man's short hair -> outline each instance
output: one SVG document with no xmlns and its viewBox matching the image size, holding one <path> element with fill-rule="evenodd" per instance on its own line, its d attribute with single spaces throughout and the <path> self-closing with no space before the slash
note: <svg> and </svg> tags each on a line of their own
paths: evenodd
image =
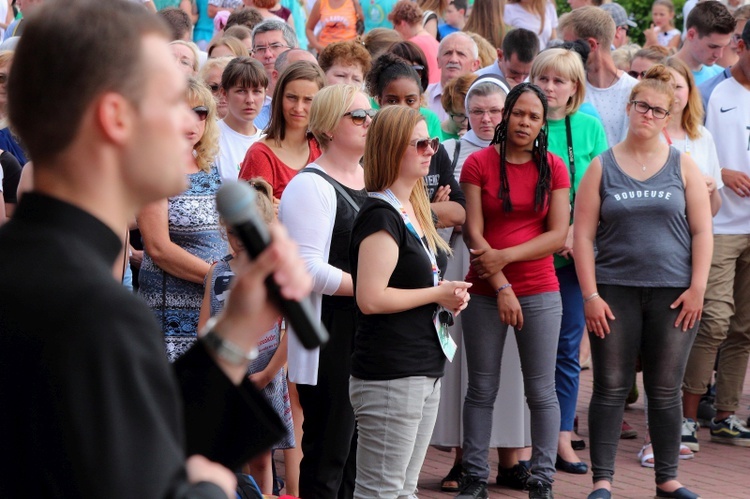
<svg viewBox="0 0 750 499">
<path fill-rule="evenodd" d="M 503 56 L 505 60 L 510 60 L 512 55 L 516 54 L 518 60 L 523 63 L 531 63 L 539 52 L 539 39 L 536 34 L 529 30 L 522 28 L 517 28 L 508 32 L 504 38 L 502 44 Z"/>
<path fill-rule="evenodd" d="M 169 39 L 169 31 L 161 19 L 134 2 L 123 0 L 57 0 L 36 11 L 29 16 L 24 34 L 17 47 L 15 60 L 8 82 L 9 103 L 8 107 L 10 120 L 28 149 L 30 157 L 37 163 L 50 161 L 69 147 L 78 132 L 84 115 L 93 102 L 104 92 L 117 92 L 136 106 L 145 93 L 147 74 L 144 64 L 142 43 L 144 35 L 155 34 Z"/>
<path fill-rule="evenodd" d="M 181 9 L 176 7 L 168 7 L 158 12 L 158 14 L 167 24 L 171 32 L 171 40 L 188 40 L 192 30 L 192 22 L 189 15 Z"/>
<path fill-rule="evenodd" d="M 478 47 L 476 43 L 470 35 L 464 32 L 460 31 L 455 31 L 445 36 L 440 42 L 438 50 L 438 55 L 441 55 L 445 44 L 449 39 L 457 37 L 461 37 L 470 42 L 471 52 L 472 56 L 475 60 L 479 58 L 479 51 Z"/>
<path fill-rule="evenodd" d="M 288 24 L 282 21 L 271 19 L 267 19 L 256 25 L 253 30 L 252 37 L 253 46 L 255 46 L 255 39 L 258 34 L 260 34 L 272 31 L 281 31 L 284 39 L 289 48 L 298 48 L 298 43 L 296 35 L 292 29 L 290 28 Z"/>
<path fill-rule="evenodd" d="M 568 29 L 572 30 L 577 38 L 587 39 L 592 38 L 596 40 L 599 44 L 608 48 L 612 45 L 616 29 L 615 23 L 612 17 L 604 10 L 599 7 L 589 6 L 585 6 L 567 13 L 560 18 L 558 26 L 558 32 L 561 33 Z"/>
<path fill-rule="evenodd" d="M 225 68 L 222 74 L 221 83 L 222 88 L 226 91 L 233 87 L 250 88 L 267 88 L 269 83 L 268 77 L 262 64 L 257 60 L 248 56 L 234 58 L 230 61 Z"/>
<path fill-rule="evenodd" d="M 258 10 L 254 8 L 242 8 L 236 10 L 230 14 L 226 21 L 225 30 L 237 25 L 245 26 L 252 31 L 257 25 L 261 23 L 264 19 Z"/>
<path fill-rule="evenodd" d="M 744 21 L 750 20 L 750 5 L 744 5 L 734 10 L 733 16 L 736 21 L 746 20 Z"/>
<path fill-rule="evenodd" d="M 449 4 L 453 4 L 457 11 L 458 10 L 464 10 L 466 13 L 467 7 L 468 9 L 468 4 L 467 0 L 453 0 L 449 2 Z"/>
<path fill-rule="evenodd" d="M 716 33 L 723 35 L 732 34 L 736 25 L 736 21 L 727 8 L 719 2 L 711 1 L 705 1 L 697 4 L 690 12 L 686 21 L 686 30 L 694 28 L 700 38 Z"/>
</svg>

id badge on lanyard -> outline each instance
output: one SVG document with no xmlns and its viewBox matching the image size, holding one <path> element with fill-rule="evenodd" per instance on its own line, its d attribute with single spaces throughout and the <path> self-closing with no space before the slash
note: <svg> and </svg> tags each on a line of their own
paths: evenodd
<svg viewBox="0 0 750 499">
<path fill-rule="evenodd" d="M 408 232 L 417 239 L 427 255 L 432 267 L 433 279 L 433 286 L 439 286 L 439 270 L 437 265 L 436 256 L 419 236 L 417 232 L 400 202 L 390 190 L 386 189 L 384 193 L 376 192 L 367 193 L 370 196 L 385 201 L 396 209 L 401 215 Z M 439 305 L 433 315 L 433 322 L 442 351 L 446 357 L 451 363 L 454 358 L 457 350 L 457 345 L 450 335 L 448 330 L 449 326 L 453 325 L 453 317 L 451 312 Z"/>
</svg>

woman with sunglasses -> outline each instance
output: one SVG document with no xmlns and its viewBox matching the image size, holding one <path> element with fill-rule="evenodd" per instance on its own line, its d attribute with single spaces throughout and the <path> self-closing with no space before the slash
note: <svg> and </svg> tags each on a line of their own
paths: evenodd
<svg viewBox="0 0 750 499">
<path fill-rule="evenodd" d="M 422 115 L 407 106 L 390 106 L 379 112 L 369 129 L 364 154 L 365 187 L 369 194 L 353 225 L 349 253 L 354 291 L 359 312 L 352 359 L 350 398 L 356 416 L 358 436 L 355 498 L 382 498 L 413 497 L 436 417 L 445 358 L 453 358 L 456 346 L 447 333 L 447 327 L 468 302 L 468 282 L 440 281 L 439 267 L 445 263 L 449 247 L 438 234 L 432 219 L 424 182 L 438 141 L 430 139 Z"/>
<path fill-rule="evenodd" d="M 212 264 L 227 254 L 227 244 L 221 233 L 215 203 L 215 195 L 222 181 L 213 162 L 218 151 L 218 129 L 214 98 L 203 83 L 191 78 L 188 85 L 188 100 L 195 113 L 196 119 L 188 138 L 193 148 L 191 160 L 184 165 L 189 187 L 183 194 L 144 207 L 137 218 L 144 245 L 144 255 L 139 276 L 139 292 L 155 313 L 165 336 L 166 352 L 170 361 L 174 361 L 195 342 L 197 325 L 203 294 L 204 279 Z"/>
<path fill-rule="evenodd" d="M 385 53 L 377 59 L 367 77 L 367 91 L 381 108 L 394 105 L 406 106 L 419 111 L 426 121 L 429 136 L 436 139 L 441 136 L 440 121 L 432 111 L 421 106 L 422 102 L 422 91 L 416 71 L 407 61 L 393 54 Z M 454 178 L 451 160 L 444 147 L 437 145 L 432 157 L 429 171 L 425 179 L 432 210 L 437 218 L 439 227 L 452 227 L 462 224 L 465 219 L 465 199 L 458 184 Z"/>
<path fill-rule="evenodd" d="M 552 255 L 563 246 L 570 218 L 569 191 L 570 182 L 563 160 L 547 151 L 547 137 L 544 128 L 547 118 L 547 100 L 540 88 L 528 83 L 521 83 L 510 91 L 506 100 L 502 121 L 496 128 L 491 147 L 472 154 L 465 162 L 461 174 L 461 184 L 467 199 L 467 217 L 463 235 L 471 254 L 471 266 L 466 280 L 472 283 L 472 302 L 463 317 L 463 334 L 469 377 L 469 385 L 464 404 L 463 465 L 469 476 L 458 498 L 487 498 L 488 454 L 494 403 L 500 381 L 500 370 L 508 327 L 515 329 L 531 423 L 532 460 L 528 485 L 530 498 L 551 498 L 560 419 L 559 406 L 554 387 L 555 362 L 562 310 L 558 281 L 555 274 Z"/>
<path fill-rule="evenodd" d="M 289 376 L 296 384 L 305 420 L 302 442 L 303 457 L 300 476 L 300 497 L 351 497 L 354 486 L 354 463 L 356 448 L 355 421 L 348 393 L 353 338 L 356 327 L 356 315 L 348 251 L 350 235 L 355 216 L 367 197 L 364 188 L 364 172 L 359 162 L 364 152 L 366 138 L 374 112 L 366 95 L 352 85 L 336 84 L 322 89 L 314 98 L 310 111 L 310 129 L 323 150 L 322 154 L 289 182 L 282 197 L 279 212 L 280 218 L 298 244 L 314 281 L 313 302 L 323 324 L 331 335 L 328 343 L 320 350 L 309 351 L 302 346 L 293 334 L 289 341 Z"/>
<path fill-rule="evenodd" d="M 633 88 L 626 110 L 630 124 L 625 140 L 593 160 L 580 184 L 575 210 L 574 252 L 576 268 L 582 292 L 586 325 L 589 332 L 593 360 L 594 388 L 589 409 L 589 423 L 594 489 L 588 499 L 607 499 L 611 497 L 611 486 L 625 400 L 634 380 L 634 366 L 639 353 L 643 369 L 643 380 L 648 402 L 648 419 L 655 459 L 656 497 L 694 499 L 699 497 L 676 481 L 682 425 L 681 386 L 687 360 L 700 320 L 713 247 L 711 213 L 706 181 L 690 156 L 666 144 L 661 137 L 668 122 L 674 101 L 673 79 L 667 67 L 657 65 Z"/>
<path fill-rule="evenodd" d="M 317 64 L 306 61 L 299 61 L 291 64 L 280 75 L 275 87 L 272 103 L 271 119 L 265 130 L 265 137 L 250 146 L 240 167 L 239 178 L 246 180 L 255 177 L 261 177 L 267 180 L 273 187 L 274 202 L 277 207 L 283 191 L 291 179 L 303 168 L 317 159 L 321 153 L 318 143 L 314 137 L 308 134 L 309 116 L 311 105 L 314 97 L 325 84 L 325 75 Z"/>
<path fill-rule="evenodd" d="M 226 56 L 208 59 L 201 68 L 199 74 L 200 79 L 209 87 L 216 103 L 217 113 L 217 119 L 224 119 L 228 112 L 226 94 L 222 92 L 221 81 L 223 72 L 227 65 L 234 58 Z"/>
<path fill-rule="evenodd" d="M 548 119 L 547 123 L 548 149 L 562 158 L 566 165 L 571 184 L 570 197 L 571 206 L 575 206 L 577 188 L 590 162 L 607 148 L 606 136 L 600 120 L 580 111 L 585 95 L 585 72 L 581 58 L 576 52 L 560 48 L 542 51 L 533 62 L 530 75 L 530 80 L 544 91 L 548 105 Z M 579 350 L 585 327 L 581 291 L 573 264 L 573 220 L 571 216 L 564 246 L 553 257 L 563 303 L 563 314 L 557 350 L 555 385 L 561 412 L 561 421 L 556 464 L 558 470 L 575 474 L 584 474 L 588 472 L 588 465 L 580 460 L 571 445 L 578 394 L 580 369 L 579 360 Z"/>
</svg>

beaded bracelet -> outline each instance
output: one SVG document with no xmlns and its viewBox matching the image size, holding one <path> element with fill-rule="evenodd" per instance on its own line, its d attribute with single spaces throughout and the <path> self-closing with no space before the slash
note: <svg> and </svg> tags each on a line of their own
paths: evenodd
<svg viewBox="0 0 750 499">
<path fill-rule="evenodd" d="M 512 286 L 512 284 L 510 283 L 506 283 L 498 288 L 496 291 L 496 296 L 498 296 L 500 292 L 507 288 L 511 288 Z"/>
</svg>

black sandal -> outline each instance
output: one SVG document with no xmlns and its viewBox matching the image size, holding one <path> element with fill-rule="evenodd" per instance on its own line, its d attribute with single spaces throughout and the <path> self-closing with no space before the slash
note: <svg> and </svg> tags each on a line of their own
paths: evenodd
<svg viewBox="0 0 750 499">
<path fill-rule="evenodd" d="M 458 492 L 462 485 L 466 476 L 466 471 L 460 463 L 453 466 L 449 472 L 441 481 L 441 490 L 447 492 Z"/>
</svg>

